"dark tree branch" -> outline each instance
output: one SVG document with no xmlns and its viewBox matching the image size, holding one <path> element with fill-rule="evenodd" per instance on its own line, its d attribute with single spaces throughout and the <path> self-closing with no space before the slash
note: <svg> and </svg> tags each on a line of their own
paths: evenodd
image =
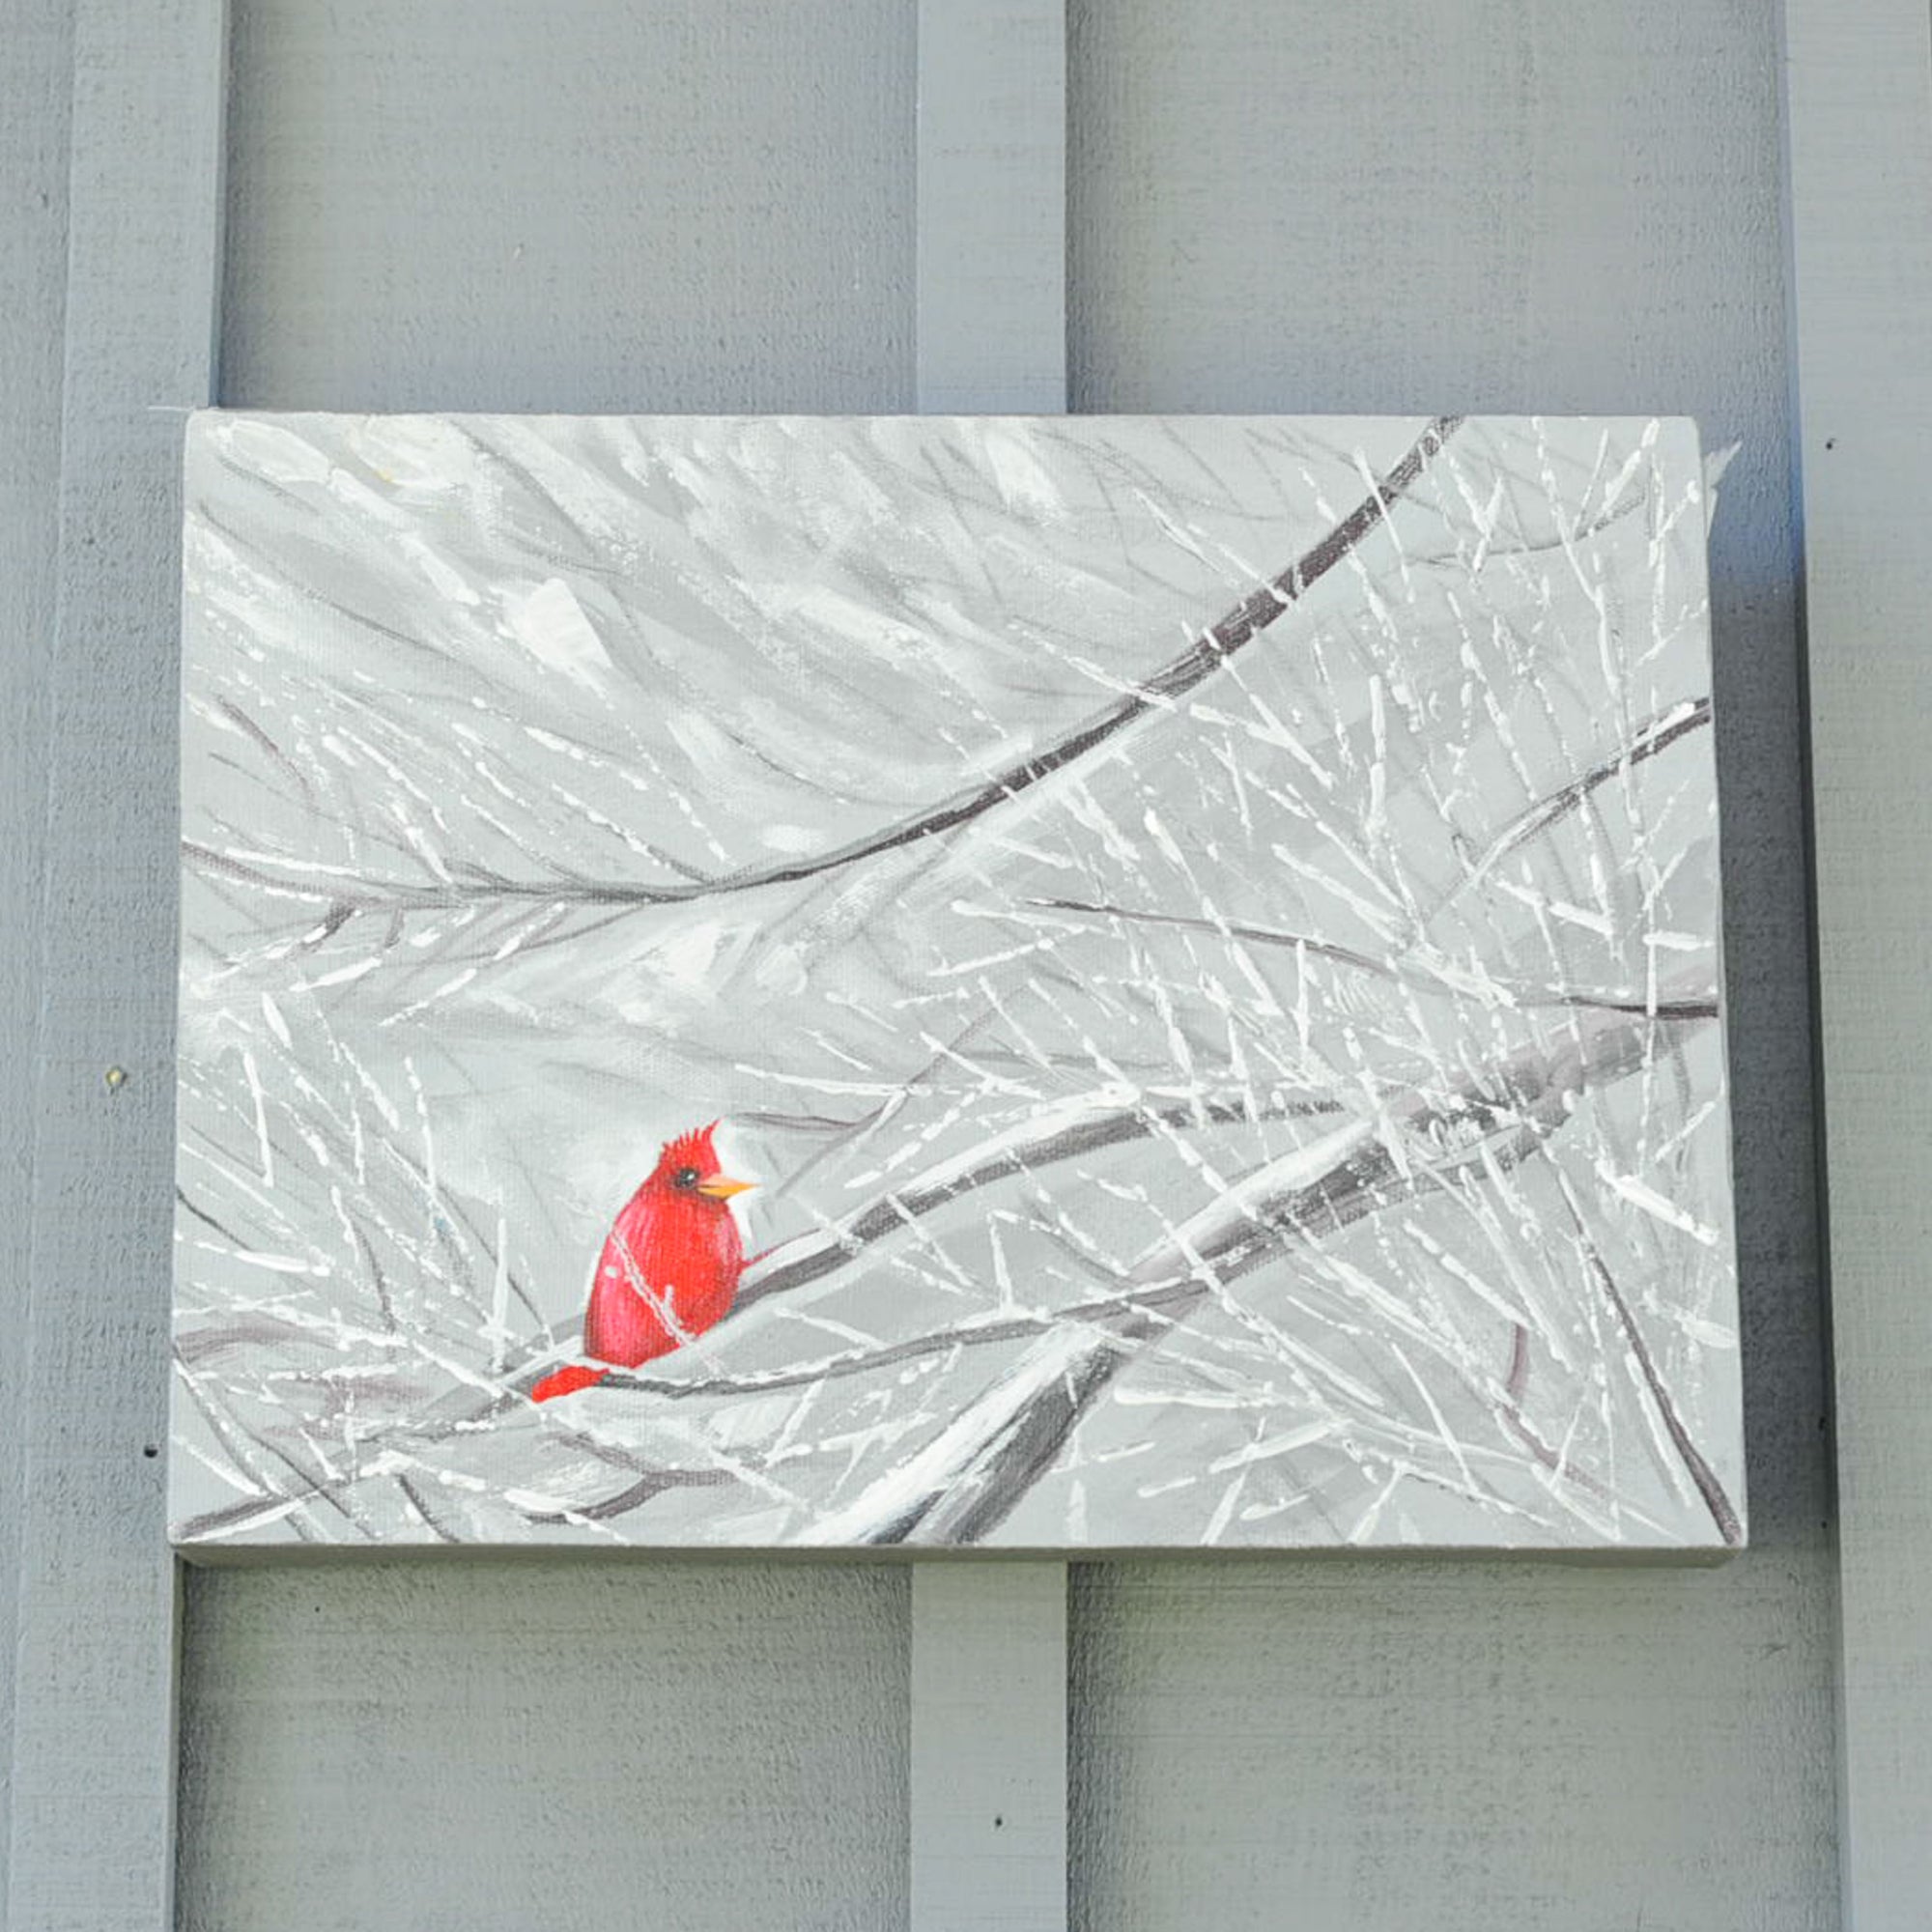
<svg viewBox="0 0 1932 1932">
<path fill-rule="evenodd" d="M 1662 753 L 1679 739 L 1712 723 L 1712 699 L 1704 696 L 1678 705 L 1643 723 L 1633 739 L 1608 759 L 1526 810 L 1495 836 L 1472 863 L 1463 886 L 1477 882 L 1507 853 L 1537 837 L 1579 808 L 1593 791 L 1614 777 Z"/>
<path fill-rule="evenodd" d="M 570 1511 L 528 1513 L 529 1521 L 546 1526 L 563 1525 L 579 1519 L 590 1521 L 604 1521 L 634 1511 L 670 1490 L 726 1485 L 734 1479 L 726 1469 L 666 1469 L 647 1472 L 623 1491 Z"/>
<path fill-rule="evenodd" d="M 1723 1486 L 1691 1438 L 1657 1367 L 1655 1358 L 1631 1308 L 1589 1233 L 1584 1218 L 1567 1179 L 1559 1174 L 1558 1181 L 1591 1274 L 1612 1307 L 1637 1368 L 1665 1430 L 1727 1548 L 1740 1548 L 1744 1539 L 1743 1523 Z"/>
<path fill-rule="evenodd" d="M 1258 1107 L 1246 1094 L 1232 1093 L 1162 1108 L 1122 1107 L 996 1150 L 968 1166 L 943 1165 L 927 1177 L 893 1192 L 826 1235 L 800 1236 L 780 1246 L 747 1271 L 732 1310 L 734 1316 L 774 1295 L 792 1292 L 833 1271 L 865 1249 L 956 1198 L 998 1180 L 1027 1176 L 1032 1170 L 1170 1129 L 1286 1118 L 1306 1118 L 1340 1113 L 1340 1102 L 1323 1098 L 1299 1098 Z"/>
<path fill-rule="evenodd" d="M 1169 1243 L 1135 1268 L 1124 1290 L 1044 1315 L 998 1317 L 793 1370 L 684 1382 L 615 1373 L 605 1386 L 669 1400 L 777 1390 L 976 1346 L 1036 1337 L 1050 1350 L 1069 1335 L 1089 1337 L 1077 1356 L 994 1423 L 969 1462 L 918 1500 L 895 1499 L 892 1514 L 850 1541 L 970 1543 L 991 1532 L 1054 1463 L 1091 1405 L 1141 1350 L 1180 1324 L 1211 1294 L 1300 1240 L 1319 1238 L 1427 1189 L 1520 1163 L 1560 1124 L 1583 1086 L 1619 1077 L 1640 1063 L 1652 1027 L 1695 1024 L 1695 1018 L 1605 1014 L 1553 1056 L 1524 1052 L 1481 1082 L 1465 1081 L 1446 1102 L 1417 1101 L 1397 1117 L 1406 1141 L 1450 1151 L 1434 1165 L 1411 1158 L 1405 1169 L 1371 1128 L 1315 1181 L 1241 1204 L 1180 1250 Z M 787 1261 L 779 1250 L 755 1284 L 753 1301 L 808 1285 L 911 1219 L 979 1186 L 1122 1139 L 1197 1122 L 1195 1109 L 1101 1117 L 1007 1150 L 995 1158 L 904 1190 L 898 1211 L 877 1203 L 844 1232 Z M 551 1350 L 504 1390 L 453 1415 L 421 1418 L 402 1435 L 422 1445 L 473 1432 L 519 1406 L 536 1376 L 557 1358 Z M 695 1475 L 647 1469 L 624 1492 L 591 1505 L 596 1520 L 611 1520 Z M 206 1534 L 266 1506 L 257 1499 L 184 1525 L 185 1535 Z M 351 1483 L 307 1483 L 298 1493 L 331 1501 Z M 1671 1433 L 1693 1474 L 1704 1464 L 1679 1424 Z M 1211 1119 L 1247 1118 L 1247 1109 L 1227 1101 L 1210 1108 Z M 1647 1378 L 1655 1400 L 1661 1387 L 1652 1363 Z M 1296 1112 L 1336 1111 L 1330 1102 Z"/>
<path fill-rule="evenodd" d="M 1587 1086 L 1618 1078 L 1641 1065 L 1653 1026 L 1686 1024 L 1603 1017 L 1553 1057 L 1535 1051 L 1517 1056 L 1483 1082 L 1463 1082 L 1448 1102 L 1417 1102 L 1397 1118 L 1405 1139 L 1418 1149 L 1435 1145 L 1447 1151 L 1440 1160 L 1398 1163 L 1382 1140 L 1369 1133 L 1317 1180 L 1243 1206 L 1191 1244 L 1189 1255 L 1159 1253 L 1134 1270 L 1135 1282 L 1172 1294 L 1125 1309 L 1022 1402 L 1006 1408 L 988 1405 L 988 1430 L 952 1468 L 937 1470 L 923 1495 L 910 1499 L 886 1477 L 879 1520 L 865 1524 L 866 1496 L 841 1515 L 842 1540 L 954 1544 L 978 1543 L 999 1526 L 1060 1457 L 1079 1421 L 1122 1368 L 1197 1306 L 1293 1241 L 1321 1238 L 1417 1193 L 1519 1165 L 1567 1119 L 1574 1100 Z"/>
<path fill-rule="evenodd" d="M 942 1165 L 836 1229 L 794 1237 L 753 1264 L 740 1288 L 731 1320 L 763 1299 L 801 1289 L 836 1270 L 870 1246 L 951 1201 L 993 1182 L 1160 1130 L 1213 1123 L 1329 1115 L 1340 1111 L 1339 1102 L 1307 1096 L 1256 1107 L 1245 1094 L 1233 1092 L 1165 1108 L 1109 1111 L 1002 1146 L 980 1159 Z M 398 1441 L 426 1446 L 476 1432 L 524 1406 L 532 1388 L 550 1370 L 578 1357 L 581 1319 L 566 1330 L 550 1330 L 502 1372 L 508 1381 L 462 1386 L 425 1412 L 362 1438 L 364 1450 Z M 264 1337 L 260 1320 L 203 1328 L 177 1336 L 174 1350 L 183 1374 L 232 1347 L 257 1345 Z M 213 1534 L 271 1504 L 252 1499 L 245 1507 L 228 1506 L 179 1524 L 177 1537 L 189 1541 Z M 328 1481 L 298 1469 L 298 1486 L 274 1499 L 323 1500 L 339 1509 L 339 1498 L 360 1476 Z M 605 1388 L 635 1386 L 659 1392 L 666 1384 L 617 1372 L 607 1378 Z M 664 1472 L 639 1468 L 637 1473 L 654 1478 Z M 656 1492 L 638 1488 L 639 1502 Z"/>
<path fill-rule="evenodd" d="M 520 880 L 486 873 L 469 882 L 398 883 L 349 889 L 327 882 L 312 885 L 226 857 L 199 844 L 184 842 L 184 855 L 210 873 L 329 908 L 329 917 L 367 910 L 407 911 L 452 907 L 488 899 L 622 906 L 672 904 L 809 880 L 866 859 L 945 835 L 1023 793 L 1201 684 L 1293 606 L 1385 520 L 1395 499 L 1407 493 L 1463 420 L 1443 416 L 1432 421 L 1406 454 L 1376 482 L 1370 495 L 1293 565 L 1255 591 L 1200 635 L 1187 650 L 1097 716 L 984 782 L 905 820 L 812 857 L 777 865 L 749 867 L 711 879 L 652 884 L 602 882 L 573 878 Z"/>
<path fill-rule="evenodd" d="M 1296 949 L 1345 966 L 1434 993 L 1475 998 L 1474 992 L 1450 983 L 1441 977 L 1307 936 L 1233 922 L 1126 908 L 1110 903 L 1056 898 L 1033 898 L 1024 902 L 1044 909 L 1198 932 L 1271 946 Z M 1685 999 L 1652 1005 L 1638 998 L 1555 988 L 1517 988 L 1504 981 L 1490 981 L 1510 1008 L 1520 1010 L 1585 1009 L 1674 1020 L 1717 1018 L 1718 1004 L 1715 998 Z"/>
</svg>

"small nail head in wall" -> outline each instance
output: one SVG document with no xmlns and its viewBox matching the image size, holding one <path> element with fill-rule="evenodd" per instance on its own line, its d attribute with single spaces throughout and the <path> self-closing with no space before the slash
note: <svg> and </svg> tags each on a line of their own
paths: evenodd
<svg viewBox="0 0 1932 1932">
<path fill-rule="evenodd" d="M 124 1068 L 117 1065 L 108 1066 L 103 1076 L 106 1087 L 112 1092 L 120 1090 L 127 1082 L 128 1076 Z"/>
</svg>

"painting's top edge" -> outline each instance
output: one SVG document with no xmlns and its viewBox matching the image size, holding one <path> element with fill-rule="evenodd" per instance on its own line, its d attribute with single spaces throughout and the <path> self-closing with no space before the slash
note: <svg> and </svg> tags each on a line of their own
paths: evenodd
<svg viewBox="0 0 1932 1932">
<path fill-rule="evenodd" d="M 227 409 L 212 407 L 189 412 L 188 422 L 257 421 L 280 423 L 389 420 L 398 421 L 565 423 L 601 422 L 654 422 L 687 424 L 867 422 L 941 425 L 951 422 L 1007 422 L 1047 425 L 1076 431 L 1085 425 L 1152 423 L 1342 425 L 1361 423 L 1406 424 L 1452 418 L 1475 425 L 1522 428 L 1536 425 L 1695 426 L 1695 417 L 1664 412 L 1493 412 L 1443 411 L 1337 412 L 1157 411 L 1068 413 L 986 412 L 615 411 L 582 412 L 438 409 L 390 411 Z"/>
<path fill-rule="evenodd" d="M 303 1567 L 429 1559 L 449 1562 L 572 1559 L 621 1565 L 657 1563 L 774 1564 L 802 1568 L 855 1564 L 890 1568 L 908 1563 L 1133 1563 L 1181 1561 L 1240 1568 L 1358 1562 L 1454 1566 L 1502 1563 L 1511 1567 L 1705 1570 L 1725 1567 L 1748 1549 L 1748 1542 L 1728 1545 L 1714 1537 L 1704 1542 L 1497 1546 L 1481 1544 L 1209 1546 L 1189 1544 L 1027 1545 L 744 1545 L 686 1543 L 611 1545 L 567 1539 L 536 1539 L 519 1543 L 464 1542 L 270 1543 L 219 1540 L 177 1541 L 170 1546 L 177 1558 L 198 1568 Z"/>
</svg>

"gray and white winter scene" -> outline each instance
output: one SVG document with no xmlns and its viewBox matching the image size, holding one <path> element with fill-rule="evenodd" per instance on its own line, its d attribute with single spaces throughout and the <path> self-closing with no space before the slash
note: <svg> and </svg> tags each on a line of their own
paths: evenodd
<svg viewBox="0 0 1932 1932">
<path fill-rule="evenodd" d="M 1690 423 L 1641 419 L 393 417 L 208 412 L 189 426 L 186 477 L 182 951 L 172 1523 L 190 1554 L 326 1546 L 1724 1550 L 1745 1537 L 1701 457 Z"/>
</svg>

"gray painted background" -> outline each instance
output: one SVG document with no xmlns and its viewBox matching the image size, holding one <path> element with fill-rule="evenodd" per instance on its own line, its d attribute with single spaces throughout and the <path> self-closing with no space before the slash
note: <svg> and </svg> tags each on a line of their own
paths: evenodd
<svg viewBox="0 0 1932 1932">
<path fill-rule="evenodd" d="M 1741 0 L 1625 0 L 1594 7 L 1396 0 L 1371 14 L 1244 1 L 1094 0 L 1072 8 L 1070 349 L 1076 409 L 1664 412 L 1697 415 L 1710 447 L 1742 439 L 1712 545 L 1753 1550 L 1720 1571 L 1398 1562 L 1120 1565 L 1077 1571 L 1071 1621 L 1074 1922 L 1094 1932 L 1208 1926 L 1781 1932 L 1834 1925 L 1833 1602 L 1812 1155 L 1775 11 Z M 796 0 L 782 8 L 586 0 L 560 12 L 418 0 L 237 0 L 219 401 L 259 408 L 887 410 L 912 401 L 913 9 L 897 0 Z M 895 1926 L 905 1912 L 908 1577 L 901 1570 L 689 1565 L 401 1565 L 190 1575 L 185 1614 L 181 1916 L 188 1927 Z M 16 463 L 1 511 L 8 629 L 38 635 L 58 381 L 43 330 L 58 334 L 64 9 L 24 4 L 4 84 L 36 111 L 0 134 L 30 189 L 0 216 L 31 327 L 0 390 Z M 35 827 L 33 650 L 8 655 L 7 788 Z M 166 718 L 134 754 L 171 760 Z"/>
</svg>

